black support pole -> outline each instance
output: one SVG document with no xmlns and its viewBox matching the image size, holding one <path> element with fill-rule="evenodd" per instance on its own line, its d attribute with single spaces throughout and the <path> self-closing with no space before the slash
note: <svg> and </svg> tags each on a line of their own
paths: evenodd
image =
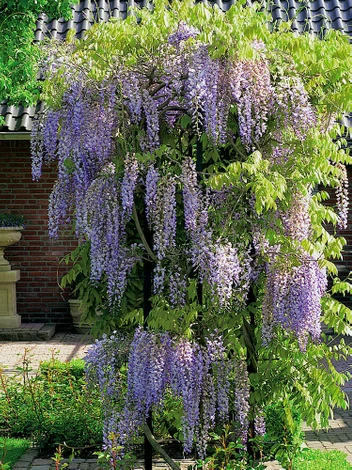
<svg viewBox="0 0 352 470">
<path fill-rule="evenodd" d="M 144 264 L 144 300 L 143 307 L 144 323 L 146 327 L 146 321 L 148 317 L 151 310 L 152 281 L 153 262 L 145 259 Z M 145 470 L 152 470 L 152 453 L 153 447 L 145 435 L 144 440 L 144 452 Z M 147 242 L 150 247 L 152 247 L 152 235 L 149 229 L 148 224 L 146 217 L 145 211 L 144 210 L 143 219 L 143 224 L 144 234 Z M 152 423 L 152 413 L 150 412 L 147 418 L 146 423 L 150 430 L 153 432 Z"/>
<path fill-rule="evenodd" d="M 247 350 L 247 370 L 249 375 L 257 373 L 257 348 L 255 336 L 256 320 L 254 311 L 250 309 L 250 315 L 249 322 L 244 318 L 244 328 L 245 338 L 247 338 L 246 344 Z M 255 460 L 257 452 L 254 444 L 252 440 L 255 436 L 255 427 L 254 416 L 253 416 L 249 423 L 248 436 L 247 447 L 247 451 Z M 247 302 L 247 307 L 256 302 L 256 297 L 252 286 L 251 286 L 248 293 Z M 250 256 L 255 257 L 255 250 L 252 244 Z M 250 386 L 250 393 L 252 394 L 254 391 L 252 386 Z"/>
</svg>

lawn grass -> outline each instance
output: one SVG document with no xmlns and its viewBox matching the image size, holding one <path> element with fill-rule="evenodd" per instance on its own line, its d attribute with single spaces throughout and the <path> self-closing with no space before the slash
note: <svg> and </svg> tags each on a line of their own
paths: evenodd
<svg viewBox="0 0 352 470">
<path fill-rule="evenodd" d="M 293 467 L 294 470 L 352 470 L 352 464 L 348 463 L 346 459 L 347 455 L 342 452 L 337 450 L 329 451 L 324 451 L 318 450 L 308 449 L 300 453 L 298 457 L 295 459 Z"/>
<path fill-rule="evenodd" d="M 31 442 L 25 439 L 11 438 L 0 438 L 0 462 L 9 464 L 11 469 L 12 466 L 28 448 Z"/>
</svg>

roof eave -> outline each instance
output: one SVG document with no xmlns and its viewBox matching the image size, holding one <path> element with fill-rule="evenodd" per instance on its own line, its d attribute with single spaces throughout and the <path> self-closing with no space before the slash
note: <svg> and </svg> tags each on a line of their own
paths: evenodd
<svg viewBox="0 0 352 470">
<path fill-rule="evenodd" d="M 31 137 L 31 133 L 27 131 L 22 132 L 10 131 L 0 132 L 0 141 L 3 140 L 23 141 L 30 141 Z"/>
</svg>

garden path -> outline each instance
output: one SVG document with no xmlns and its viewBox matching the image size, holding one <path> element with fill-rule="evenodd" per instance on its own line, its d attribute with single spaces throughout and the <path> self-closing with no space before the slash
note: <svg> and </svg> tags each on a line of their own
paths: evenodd
<svg viewBox="0 0 352 470">
<path fill-rule="evenodd" d="M 50 341 L 14 342 L 0 341 L 0 364 L 4 369 L 5 373 L 13 374 L 17 372 L 17 368 L 22 366 L 24 350 L 34 371 L 41 361 L 48 360 L 53 356 L 62 361 L 68 361 L 74 358 L 84 358 L 87 350 L 93 341 L 89 336 L 67 333 L 58 333 Z M 315 432 L 308 428 L 304 428 L 306 439 L 306 445 L 311 448 L 325 450 L 340 450 L 348 454 L 348 461 L 352 464 L 352 415 L 350 410 L 336 410 L 333 417 L 330 421 L 330 428 L 328 432 Z M 38 458 L 35 449 L 29 449 L 14 466 L 13 470 L 53 470 L 55 466 L 52 460 Z M 98 470 L 100 466 L 95 459 L 75 459 L 68 465 L 68 470 Z M 347 366 L 352 367 L 352 358 L 350 357 L 347 364 L 341 362 L 336 365 L 339 370 L 345 370 Z M 267 462 L 267 470 L 280 470 L 280 465 L 276 462 Z M 352 379 L 345 386 L 345 390 L 352 400 Z M 159 470 L 168 468 L 163 462 L 155 461 L 154 469 Z M 192 461 L 182 461 L 182 469 L 187 470 Z M 345 341 L 352 342 L 352 338 L 348 337 Z M 143 470 L 142 464 L 135 469 Z"/>
</svg>

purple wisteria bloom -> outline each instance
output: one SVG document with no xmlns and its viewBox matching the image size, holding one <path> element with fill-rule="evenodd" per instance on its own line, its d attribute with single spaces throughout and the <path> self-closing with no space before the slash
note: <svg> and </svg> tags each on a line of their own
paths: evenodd
<svg viewBox="0 0 352 470">
<path fill-rule="evenodd" d="M 195 28 L 189 25 L 185 22 L 184 21 L 180 21 L 177 28 L 176 32 L 170 35 L 168 40 L 169 44 L 176 46 L 182 41 L 185 41 L 190 38 L 196 38 L 196 37 L 199 33 L 199 31 Z"/>
</svg>

